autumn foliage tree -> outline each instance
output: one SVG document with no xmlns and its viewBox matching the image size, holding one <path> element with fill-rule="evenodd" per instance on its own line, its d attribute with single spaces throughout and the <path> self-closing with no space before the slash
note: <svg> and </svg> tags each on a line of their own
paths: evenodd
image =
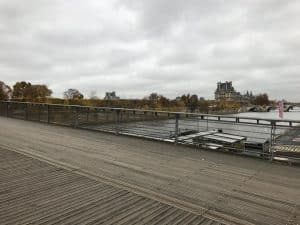
<svg viewBox="0 0 300 225">
<path fill-rule="evenodd" d="M 270 100 L 269 99 L 268 94 L 264 93 L 265 94 L 261 94 L 257 95 L 252 103 L 255 105 L 265 106 L 270 104 Z"/>
<path fill-rule="evenodd" d="M 0 81 L 0 100 L 9 100 L 11 98 L 12 92 L 11 88 L 7 85 L 4 82 Z"/>
<path fill-rule="evenodd" d="M 21 82 L 17 82 L 13 87 L 13 99 L 18 100 L 24 100 L 29 97 L 29 88 L 31 87 L 31 83 L 23 81 Z"/>
<path fill-rule="evenodd" d="M 198 102 L 199 111 L 203 113 L 208 113 L 209 109 L 209 102 L 206 100 L 202 99 L 201 98 Z"/>
<path fill-rule="evenodd" d="M 194 94 L 194 95 L 191 96 L 189 100 L 189 104 L 188 106 L 191 112 L 195 112 L 198 108 L 198 96 Z"/>
<path fill-rule="evenodd" d="M 146 100 L 148 100 L 149 106 L 150 109 L 154 109 L 159 107 L 158 105 L 159 99 L 159 95 L 156 93 L 152 93 L 148 96 L 150 97 L 146 97 Z"/>
<path fill-rule="evenodd" d="M 42 85 L 39 84 L 35 85 L 31 85 L 31 87 L 29 89 L 28 93 L 32 100 L 38 100 L 39 102 L 43 102 L 47 99 L 46 98 L 51 96 L 52 94 L 52 90 L 50 90 L 46 85 Z"/>
<path fill-rule="evenodd" d="M 80 100 L 84 98 L 83 94 L 78 90 L 76 89 L 67 89 L 69 90 L 65 91 L 63 95 L 64 95 L 64 99 L 69 100 Z"/>
<path fill-rule="evenodd" d="M 198 108 L 199 104 L 199 100 L 197 95 L 193 94 L 194 95 L 187 94 L 186 96 L 185 94 L 181 96 L 181 101 L 183 101 L 185 106 L 187 110 L 191 112 L 195 112 Z"/>
<path fill-rule="evenodd" d="M 160 95 L 156 93 L 151 93 L 149 96 L 144 98 L 141 103 L 145 109 L 151 109 L 162 110 L 167 109 L 173 105 L 169 99 L 162 95 Z"/>
<path fill-rule="evenodd" d="M 26 101 L 34 101 L 43 102 L 45 101 L 47 97 L 51 96 L 52 92 L 47 86 L 42 84 L 38 84 L 32 85 L 32 84 L 28 82 L 23 81 L 21 82 L 17 82 L 13 87 L 13 99 L 17 100 Z"/>
</svg>

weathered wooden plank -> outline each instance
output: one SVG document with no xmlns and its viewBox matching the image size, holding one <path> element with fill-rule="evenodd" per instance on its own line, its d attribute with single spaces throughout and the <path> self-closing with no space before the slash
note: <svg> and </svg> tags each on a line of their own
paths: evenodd
<svg viewBox="0 0 300 225">
<path fill-rule="evenodd" d="M 39 221 L 39 212 L 35 205 L 41 204 L 41 212 L 45 213 L 49 210 L 50 222 L 55 216 L 55 208 L 60 201 L 65 201 L 72 206 L 62 206 L 62 214 L 71 217 L 65 221 L 71 221 L 73 212 L 83 210 L 76 205 L 83 205 L 86 187 L 98 183 L 87 178 L 71 181 L 74 177 L 78 176 L 77 171 L 102 179 L 116 187 L 138 193 L 146 198 L 162 202 L 160 206 L 175 207 L 194 213 L 198 213 L 219 221 L 231 221 L 236 224 L 280 225 L 288 223 L 299 223 L 300 181 L 300 168 L 275 164 L 265 161 L 214 152 L 194 150 L 189 148 L 144 140 L 68 128 L 52 126 L 5 118 L 0 118 L 0 147 L 22 152 L 59 164 L 70 166 L 76 170 L 66 177 L 64 170 L 60 169 L 56 170 L 56 166 L 44 167 L 44 163 L 39 161 L 32 162 L 30 158 L 25 158 L 10 151 L 4 156 L 0 157 L 0 198 L 11 201 L 8 209 L 13 209 L 18 203 L 18 212 L 26 214 L 23 206 L 31 203 L 35 213 L 35 218 Z M 86 194 L 86 198 L 92 198 L 85 203 L 91 206 L 91 213 L 96 216 L 98 208 L 92 200 L 94 191 L 90 190 L 91 194 Z M 74 196 L 80 195 L 84 198 L 76 203 L 76 198 L 62 198 L 64 191 L 74 193 Z M 138 224 L 142 221 L 134 217 L 127 221 L 124 219 L 119 221 L 128 223 L 132 222 Z M 21 197 L 24 186 L 34 189 L 36 194 L 28 188 L 28 194 Z M 25 215 L 21 214 L 17 218 L 20 224 Z M 79 193 L 73 192 L 76 186 L 83 191 Z M 51 179 L 53 183 L 51 190 L 46 189 L 47 184 L 51 186 Z M 147 209 L 155 214 L 155 207 Z M 6 208 L 0 204 L 0 212 Z M 82 221 L 88 215 L 82 213 Z M 57 193 L 56 201 L 46 200 L 54 198 Z M 71 179 L 70 185 L 65 184 Z M 30 186 L 35 183 L 38 187 Z M 61 181 L 61 188 L 57 184 Z M 10 192 L 14 198 L 10 199 Z M 13 211 L 9 215 L 15 215 Z"/>
<path fill-rule="evenodd" d="M 96 181 L 70 171 L 59 168 L 53 171 L 55 167 L 46 163 L 42 163 L 38 161 L 8 150 L 0 149 L 0 158 L 13 159 L 11 160 L 0 160 L 0 178 L 1 182 L 0 197 L 1 206 L 0 211 L 0 223 L 4 225 L 13 224 L 13 225 L 24 224 L 129 224 L 133 224 L 135 220 L 140 224 L 150 224 L 150 221 L 168 221 L 168 224 L 185 224 L 186 219 L 192 219 L 203 218 L 202 216 L 185 211 L 136 194 L 129 191 L 125 190 Z M 15 173 L 20 175 L 24 169 L 25 167 L 27 172 L 21 176 L 10 176 Z M 5 185 L 7 192 L 2 189 Z M 6 174 L 5 171 L 11 171 Z M 17 189 L 14 185 L 18 185 Z M 154 209 L 156 213 L 152 213 Z M 33 165 L 28 167 L 29 164 Z"/>
</svg>

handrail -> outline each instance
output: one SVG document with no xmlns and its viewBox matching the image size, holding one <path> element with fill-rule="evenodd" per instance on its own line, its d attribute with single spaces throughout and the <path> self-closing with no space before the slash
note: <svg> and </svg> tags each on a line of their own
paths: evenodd
<svg viewBox="0 0 300 225">
<path fill-rule="evenodd" d="M 225 122 L 245 124 L 251 124 L 269 126 L 267 125 L 272 125 L 280 127 L 294 127 L 299 126 L 300 120 L 271 119 L 267 118 L 249 117 L 245 117 L 225 115 L 213 114 L 193 113 L 183 112 L 165 111 L 153 110 L 133 109 L 123 108 L 103 107 L 87 106 L 75 105 L 55 104 L 41 103 L 29 102 L 7 101 L 0 101 L 0 102 L 5 103 L 21 104 L 34 105 L 55 106 L 64 107 L 88 109 L 105 110 L 115 111 L 130 112 L 156 113 L 174 115 L 174 116 L 179 115 L 198 117 L 202 120 L 216 121 Z M 222 120 L 223 119 L 235 119 L 231 121 Z M 248 120 L 248 122 L 242 121 L 240 120 Z M 217 119 L 211 119 L 215 117 Z M 268 123 L 261 123 L 266 122 Z"/>
<path fill-rule="evenodd" d="M 0 115 L 2 116 L 64 126 L 113 133 L 119 135 L 125 135 L 141 137 L 170 142 L 176 144 L 181 144 L 177 137 L 190 133 L 198 132 L 204 130 L 217 130 L 225 133 L 244 136 L 248 138 L 249 143 L 244 145 L 244 149 L 241 153 L 239 146 L 225 145 L 221 149 L 228 151 L 236 151 L 240 154 L 250 154 L 260 157 L 265 157 L 271 160 L 274 158 L 274 147 L 281 136 L 292 134 L 289 139 L 292 144 L 292 138 L 300 132 L 300 120 L 284 120 L 263 118 L 243 117 L 228 115 L 207 114 L 151 110 L 120 108 L 56 104 L 10 101 L 0 101 Z M 198 147 L 203 147 L 199 141 L 191 140 L 183 144 L 192 145 Z"/>
</svg>

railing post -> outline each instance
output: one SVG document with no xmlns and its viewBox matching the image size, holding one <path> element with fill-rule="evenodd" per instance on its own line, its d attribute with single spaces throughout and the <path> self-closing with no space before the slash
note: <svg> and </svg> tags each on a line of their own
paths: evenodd
<svg viewBox="0 0 300 225">
<path fill-rule="evenodd" d="M 116 110 L 116 134 L 119 134 L 120 130 L 120 110 L 118 110 L 120 109 Z"/>
<path fill-rule="evenodd" d="M 209 128 L 209 119 L 207 114 L 206 119 L 206 129 L 208 132 Z"/>
<path fill-rule="evenodd" d="M 178 142 L 179 128 L 179 119 L 180 115 L 179 114 L 175 114 L 175 144 L 179 143 Z"/>
<path fill-rule="evenodd" d="M 39 104 L 38 107 L 38 120 L 40 123 L 41 119 L 41 104 Z"/>
<path fill-rule="evenodd" d="M 272 161 L 274 156 L 273 154 L 274 154 L 273 148 L 275 144 L 275 140 L 276 136 L 275 138 L 276 132 L 276 125 L 275 121 L 271 121 L 271 129 L 270 140 L 269 151 L 270 157 L 270 161 Z"/>
<path fill-rule="evenodd" d="M 85 122 L 89 123 L 90 109 L 90 107 L 88 107 L 87 110 L 87 121 Z"/>
<path fill-rule="evenodd" d="M 25 120 L 28 120 L 28 115 L 29 111 L 28 113 L 29 108 L 29 106 L 28 108 L 29 103 L 24 103 L 25 105 Z"/>
<path fill-rule="evenodd" d="M 51 116 L 51 109 L 49 104 L 47 104 L 47 123 L 50 124 Z"/>
<path fill-rule="evenodd" d="M 74 114 L 74 119 L 73 123 L 74 127 L 78 127 L 79 121 L 79 117 L 78 119 L 79 115 L 79 109 L 76 105 L 75 108 L 75 113 L 74 110 L 72 110 Z"/>
<path fill-rule="evenodd" d="M 9 102 L 6 102 L 6 116 L 9 117 Z"/>
</svg>

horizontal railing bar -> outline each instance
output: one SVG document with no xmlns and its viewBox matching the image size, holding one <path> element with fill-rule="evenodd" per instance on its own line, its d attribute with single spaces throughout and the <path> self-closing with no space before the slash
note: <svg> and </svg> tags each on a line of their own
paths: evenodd
<svg viewBox="0 0 300 225">
<path fill-rule="evenodd" d="M 186 134 L 183 133 L 193 131 L 198 132 L 215 129 L 223 129 L 224 133 L 237 134 L 247 137 L 248 143 L 248 149 L 243 149 L 243 152 L 251 154 L 255 152 L 261 156 L 265 154 L 273 157 L 273 148 L 279 136 L 296 129 L 300 129 L 300 120 L 283 120 L 263 118 L 243 117 L 228 115 L 222 115 L 165 111 L 119 108 L 56 104 L 8 101 L 4 102 L 0 102 L 0 115 L 20 119 L 44 122 L 50 124 L 63 125 L 85 129 L 104 131 L 117 134 L 121 134 L 170 141 L 171 139 L 175 143 L 191 145 L 199 147 L 197 141 L 191 140 L 186 142 L 178 140 L 178 137 Z M 224 144 L 223 149 L 240 151 L 239 146 L 229 146 Z M 294 156 L 290 156 L 286 158 L 291 158 Z"/>
<path fill-rule="evenodd" d="M 91 109 L 100 110 L 116 111 L 125 112 L 155 113 L 166 114 L 176 116 L 174 115 L 179 115 L 197 117 L 198 120 L 207 121 L 211 121 L 231 123 L 238 124 L 260 125 L 267 126 L 274 125 L 278 127 L 296 127 L 300 125 L 300 120 L 288 120 L 272 119 L 262 118 L 244 117 L 224 115 L 210 114 L 202 114 L 196 113 L 180 112 L 162 111 L 152 110 L 132 109 L 122 108 L 100 107 L 87 106 L 73 105 L 53 104 L 39 103 L 25 102 L 7 101 L 3 101 L 3 103 L 25 104 L 51 106 L 56 107 L 54 106 L 69 108 Z M 234 121 L 230 121 L 222 120 L 222 118 L 225 119 L 235 119 Z M 246 122 L 240 120 L 248 120 L 254 122 Z M 269 123 L 270 124 L 266 124 L 266 122 Z"/>
</svg>

